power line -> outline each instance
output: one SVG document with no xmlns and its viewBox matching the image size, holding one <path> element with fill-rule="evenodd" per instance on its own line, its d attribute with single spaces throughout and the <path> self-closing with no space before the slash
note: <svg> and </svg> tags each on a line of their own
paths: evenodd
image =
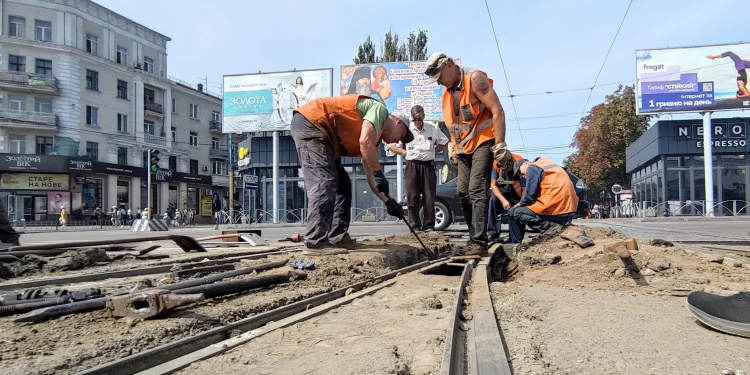
<svg viewBox="0 0 750 375">
<path fill-rule="evenodd" d="M 487 0 L 485 0 L 485 4 L 487 9 L 488 16 L 490 21 L 498 53 L 500 58 L 501 64 L 505 78 L 508 89 L 509 94 L 512 94 L 510 87 L 506 69 L 505 68 L 497 36 L 492 19 Z M 516 116 L 516 122 L 524 151 L 526 148 L 525 143 L 520 126 L 520 122 Z M 513 96 L 510 96 L 515 116 L 519 115 L 518 114 L 515 104 Z"/>
</svg>

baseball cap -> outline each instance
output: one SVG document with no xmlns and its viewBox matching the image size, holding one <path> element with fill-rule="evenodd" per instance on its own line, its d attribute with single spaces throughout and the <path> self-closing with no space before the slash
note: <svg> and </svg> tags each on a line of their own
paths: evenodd
<svg viewBox="0 0 750 375">
<path fill-rule="evenodd" d="M 400 112 L 395 112 L 391 114 L 391 115 L 396 117 L 401 120 L 406 128 L 406 133 L 404 137 L 401 141 L 405 144 L 409 143 L 413 141 L 414 137 L 410 129 L 409 128 L 409 121 L 410 123 L 409 117 L 407 114 Z"/>
<path fill-rule="evenodd" d="M 515 180 L 520 180 L 519 171 L 520 168 L 524 163 L 530 161 L 527 159 L 523 159 L 523 158 L 514 162 L 513 167 L 513 174 L 512 179 Z"/>
<path fill-rule="evenodd" d="M 425 74 L 429 77 L 428 84 L 436 82 L 439 78 L 442 70 L 449 58 L 448 56 L 440 52 L 433 53 L 427 60 L 425 67 Z"/>
</svg>

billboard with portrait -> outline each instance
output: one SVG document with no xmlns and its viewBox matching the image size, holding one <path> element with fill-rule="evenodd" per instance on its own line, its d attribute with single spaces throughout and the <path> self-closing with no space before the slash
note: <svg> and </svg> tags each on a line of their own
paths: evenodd
<svg viewBox="0 0 750 375">
<path fill-rule="evenodd" d="M 63 208 L 65 208 L 66 212 L 70 214 L 70 193 L 66 191 L 60 191 L 56 192 L 49 192 L 47 195 L 47 200 L 49 207 L 47 214 L 60 214 Z"/>
<path fill-rule="evenodd" d="M 289 130 L 293 110 L 313 99 L 323 97 L 329 97 L 333 95 L 333 68 L 323 69 L 235 75 L 224 75 L 223 80 L 223 112 L 222 133 Z"/>
<path fill-rule="evenodd" d="M 408 114 L 414 105 L 421 105 L 425 109 L 426 120 L 443 121 L 442 108 L 442 87 L 436 83 L 426 85 L 428 78 L 424 73 L 425 67 L 425 61 L 405 61 L 384 63 L 351 65 L 341 65 L 340 95 L 357 94 L 370 96 L 380 100 L 386 105 L 390 113 L 396 111 Z M 455 60 L 456 64 L 460 64 L 460 60 Z"/>
<path fill-rule="evenodd" d="M 637 73 L 636 92 L 636 106 L 638 114 L 715 111 L 726 110 L 736 110 L 750 108 L 750 92 L 747 87 L 748 73 L 750 66 L 750 43 L 641 50 L 636 51 L 636 69 Z"/>
</svg>

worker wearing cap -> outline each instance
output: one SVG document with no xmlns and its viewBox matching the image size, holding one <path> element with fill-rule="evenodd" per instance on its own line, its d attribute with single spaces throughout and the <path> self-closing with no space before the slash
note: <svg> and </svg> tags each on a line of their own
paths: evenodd
<svg viewBox="0 0 750 375">
<path fill-rule="evenodd" d="M 577 209 L 578 199 L 573 183 L 565 170 L 547 158 L 542 157 L 537 159 L 533 163 L 526 159 L 516 160 L 513 166 L 513 180 L 525 179 L 525 189 L 520 201 L 512 207 L 509 214 L 510 243 L 519 243 L 524 239 L 526 225 L 539 231 L 556 230 L 570 223 Z"/>
<path fill-rule="evenodd" d="M 389 145 L 388 149 L 397 154 L 404 156 L 406 160 L 404 174 L 408 212 L 408 221 L 413 229 L 425 231 L 430 231 L 434 229 L 435 219 L 435 201 L 437 181 L 435 163 L 435 153 L 443 150 L 448 143 L 448 139 L 436 125 L 424 121 L 425 117 L 424 107 L 417 105 L 411 108 L 411 121 L 409 129 L 415 140 L 401 148 L 397 145 Z M 423 208 L 423 217 L 420 219 L 420 212 Z"/>
<path fill-rule="evenodd" d="M 487 233 L 489 241 L 494 241 L 498 239 L 501 231 L 501 215 L 508 212 L 512 206 L 519 202 L 523 193 L 523 188 L 520 181 L 516 181 L 512 179 L 513 163 L 502 169 L 494 161 L 491 176 L 489 201 L 488 206 L 488 218 Z M 521 155 L 512 153 L 513 161 L 522 159 Z"/>
<path fill-rule="evenodd" d="M 308 255 L 327 255 L 347 253 L 342 247 L 351 247 L 353 241 L 347 233 L 351 218 L 351 181 L 341 162 L 341 156 L 360 157 L 371 189 L 386 205 L 387 211 L 392 216 L 403 217 L 402 206 L 389 197 L 389 185 L 378 159 L 380 142 L 393 143 L 399 142 L 408 143 L 414 138 L 404 122 L 394 116 L 389 116 L 387 109 L 381 102 L 366 96 L 352 94 L 338 97 L 322 98 L 312 100 L 295 111 L 290 127 L 291 133 L 296 145 L 300 164 L 303 172 L 308 203 L 307 230 L 305 240 Z"/>
<path fill-rule="evenodd" d="M 505 144 L 505 114 L 498 97 L 492 86 L 492 80 L 482 71 L 456 65 L 454 61 L 443 53 L 434 53 L 427 59 L 425 73 L 429 78 L 428 83 L 437 82 L 444 86 L 442 98 L 442 106 L 445 123 L 451 135 L 452 142 L 448 149 L 451 154 L 451 161 L 458 164 L 457 192 L 469 229 L 470 240 L 464 252 L 468 255 L 486 255 L 488 241 L 486 229 L 488 190 L 493 160 L 505 168 L 513 159 Z"/>
</svg>

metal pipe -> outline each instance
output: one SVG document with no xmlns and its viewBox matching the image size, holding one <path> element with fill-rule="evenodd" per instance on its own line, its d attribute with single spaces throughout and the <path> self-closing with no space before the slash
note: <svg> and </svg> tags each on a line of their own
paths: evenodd
<svg viewBox="0 0 750 375">
<path fill-rule="evenodd" d="M 241 280 L 235 280 L 227 281 L 181 289 L 173 291 L 174 294 L 202 294 L 207 298 L 219 296 L 234 293 L 265 286 L 288 281 L 290 277 L 296 277 L 303 280 L 306 276 L 306 272 L 290 271 L 285 273 L 281 273 L 259 276 Z"/>
<path fill-rule="evenodd" d="M 24 313 L 34 310 L 47 307 L 70 304 L 75 301 L 69 297 L 58 297 L 56 298 L 45 299 L 42 301 L 33 302 L 29 303 L 15 304 L 0 306 L 0 316 Z M 90 299 L 99 299 L 105 295 L 99 295 L 97 296 L 91 296 Z"/>
</svg>

